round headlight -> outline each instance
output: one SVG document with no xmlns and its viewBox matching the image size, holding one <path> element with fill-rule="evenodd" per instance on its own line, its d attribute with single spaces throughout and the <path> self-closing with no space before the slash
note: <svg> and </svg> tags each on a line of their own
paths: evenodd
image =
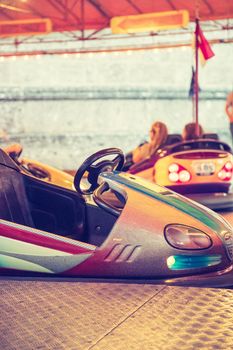
<svg viewBox="0 0 233 350">
<path fill-rule="evenodd" d="M 178 172 L 179 168 L 178 164 L 174 163 L 172 164 L 170 164 L 168 168 L 169 172 L 173 172 L 171 173 L 175 172 Z"/>
<path fill-rule="evenodd" d="M 187 249 L 194 250 L 205 249 L 209 248 L 212 244 L 211 238 L 208 235 L 201 231 L 195 228 L 189 226 L 177 224 L 171 224 L 173 225 L 168 225 L 165 229 L 165 236 L 167 241 L 171 246 L 176 248 L 179 249 Z"/>
<path fill-rule="evenodd" d="M 179 174 L 179 180 L 182 182 L 188 182 L 191 178 L 191 177 L 190 173 L 186 170 L 182 170 Z"/>
<path fill-rule="evenodd" d="M 229 161 L 225 164 L 225 168 L 228 170 L 232 170 L 233 167 L 231 162 Z"/>
<path fill-rule="evenodd" d="M 171 182 L 177 182 L 179 179 L 179 175 L 177 173 L 173 172 L 169 174 L 168 177 Z"/>
</svg>

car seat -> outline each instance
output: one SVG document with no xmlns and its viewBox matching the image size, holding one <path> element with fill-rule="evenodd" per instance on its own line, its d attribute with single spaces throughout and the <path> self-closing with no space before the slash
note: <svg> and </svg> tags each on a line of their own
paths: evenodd
<svg viewBox="0 0 233 350">
<path fill-rule="evenodd" d="M 0 185 L 1 189 L 0 194 L 0 219 L 1 219 L 32 227 L 34 226 L 25 190 L 23 178 L 19 168 L 16 164 L 4 151 L 0 149 Z"/>
<path fill-rule="evenodd" d="M 217 134 L 215 133 L 206 133 L 201 136 L 205 139 L 208 139 L 219 140 L 219 138 Z"/>
<path fill-rule="evenodd" d="M 2 219 L 53 233 L 72 237 L 76 239 L 83 239 L 84 231 L 85 209 L 84 200 L 77 192 L 60 187 L 26 174 L 4 151 L 0 149 L 0 184 L 1 188 L 0 195 L 0 219 Z"/>
<path fill-rule="evenodd" d="M 168 134 L 166 141 L 164 145 L 171 145 L 177 143 L 182 142 L 182 136 L 179 134 Z"/>
</svg>

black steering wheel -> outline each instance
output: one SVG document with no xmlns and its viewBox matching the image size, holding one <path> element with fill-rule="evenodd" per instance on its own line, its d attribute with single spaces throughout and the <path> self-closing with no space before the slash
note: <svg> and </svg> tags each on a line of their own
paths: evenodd
<svg viewBox="0 0 233 350">
<path fill-rule="evenodd" d="M 87 158 L 79 168 L 74 178 L 74 185 L 77 192 L 83 195 L 87 195 L 92 194 L 94 190 L 98 187 L 98 177 L 101 172 L 112 171 L 116 170 L 117 171 L 121 170 L 124 163 L 124 154 L 120 149 L 116 148 L 107 148 L 109 149 L 104 149 L 97 152 Z M 89 189 L 82 189 L 81 184 L 83 177 L 87 171 L 87 179 L 90 184 Z M 113 156 L 117 155 L 111 160 L 101 158 L 106 158 L 106 156 Z"/>
</svg>

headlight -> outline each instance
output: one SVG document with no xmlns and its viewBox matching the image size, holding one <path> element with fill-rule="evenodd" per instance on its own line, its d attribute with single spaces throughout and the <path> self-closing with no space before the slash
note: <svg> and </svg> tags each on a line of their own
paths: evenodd
<svg viewBox="0 0 233 350">
<path fill-rule="evenodd" d="M 168 225 L 165 229 L 165 237 L 168 243 L 173 247 L 178 248 L 176 249 L 196 250 L 205 249 L 209 248 L 212 244 L 211 238 L 208 235 L 201 231 L 195 228 L 189 226 L 177 224 L 171 224 L 173 225 Z"/>
</svg>

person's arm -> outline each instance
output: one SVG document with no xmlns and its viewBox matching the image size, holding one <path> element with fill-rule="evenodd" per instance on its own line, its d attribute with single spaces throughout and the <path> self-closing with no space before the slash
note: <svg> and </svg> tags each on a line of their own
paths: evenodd
<svg viewBox="0 0 233 350">
<path fill-rule="evenodd" d="M 148 143 L 147 143 L 143 144 L 144 145 L 138 147 L 133 151 L 133 155 L 132 160 L 133 158 L 133 163 L 137 163 L 143 160 L 149 156 L 150 144 Z"/>
<path fill-rule="evenodd" d="M 225 111 L 231 123 L 232 121 L 233 123 L 233 92 L 231 93 L 227 96 L 227 98 L 225 107 Z"/>
</svg>

